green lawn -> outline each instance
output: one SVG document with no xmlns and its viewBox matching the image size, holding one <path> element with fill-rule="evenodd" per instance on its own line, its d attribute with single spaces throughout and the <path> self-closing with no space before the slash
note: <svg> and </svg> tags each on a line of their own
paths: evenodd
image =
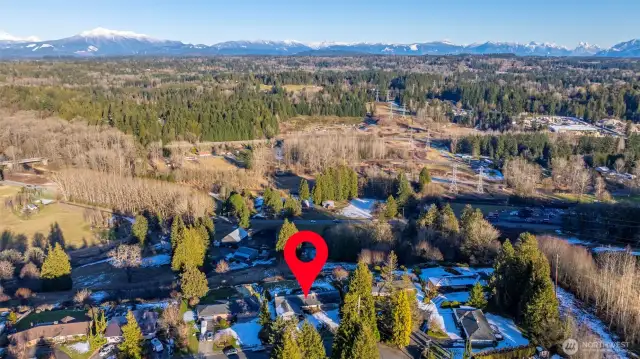
<svg viewBox="0 0 640 359">
<path fill-rule="evenodd" d="M 19 331 L 27 329 L 31 327 L 31 323 L 35 324 L 42 323 L 48 323 L 61 320 L 67 316 L 75 317 L 77 320 L 84 319 L 89 319 L 85 311 L 71 310 L 56 310 L 54 311 L 46 311 L 39 313 L 32 313 L 23 319 L 19 321 L 16 325 L 16 329 Z"/>
<path fill-rule="evenodd" d="M 220 287 L 222 288 L 213 289 L 209 291 L 205 297 L 201 298 L 200 304 L 210 304 L 218 300 L 228 299 L 239 295 L 238 291 L 232 287 Z"/>
<path fill-rule="evenodd" d="M 85 353 L 79 353 L 74 350 L 70 347 L 66 345 L 61 345 L 57 347 L 59 349 L 66 354 L 72 359 L 86 359 L 90 358 L 93 353 L 91 350 Z"/>
</svg>

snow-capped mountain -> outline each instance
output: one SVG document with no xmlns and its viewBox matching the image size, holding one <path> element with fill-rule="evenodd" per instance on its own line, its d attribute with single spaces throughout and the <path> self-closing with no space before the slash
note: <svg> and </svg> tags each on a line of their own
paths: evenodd
<svg viewBox="0 0 640 359">
<path fill-rule="evenodd" d="M 640 39 L 635 39 L 629 41 L 620 43 L 615 45 L 609 49 L 598 52 L 597 56 L 620 57 L 640 57 Z"/>
<path fill-rule="evenodd" d="M 35 58 L 49 56 L 59 57 L 80 56 L 172 56 L 253 55 L 281 56 L 286 55 L 313 56 L 352 55 L 401 55 L 512 54 L 519 56 L 585 56 L 640 57 L 640 39 L 624 42 L 607 49 L 602 49 L 595 45 L 580 43 L 573 49 L 551 43 L 531 42 L 527 43 L 501 42 L 488 42 L 465 45 L 459 45 L 446 41 L 422 42 L 404 44 L 388 43 L 370 43 L 324 42 L 305 43 L 293 40 L 277 41 L 264 40 L 248 41 L 227 41 L 212 45 L 192 44 L 154 38 L 150 36 L 130 31 L 111 30 L 99 27 L 95 29 L 81 32 L 68 38 L 43 41 L 33 38 L 21 38 L 0 32 L 0 58 Z"/>
</svg>

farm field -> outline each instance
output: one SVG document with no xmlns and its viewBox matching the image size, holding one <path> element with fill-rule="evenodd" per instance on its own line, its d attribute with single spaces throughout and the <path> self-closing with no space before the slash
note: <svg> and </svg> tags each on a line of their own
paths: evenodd
<svg viewBox="0 0 640 359">
<path fill-rule="evenodd" d="M 82 208 L 60 203 L 54 203 L 44 207 L 37 213 L 26 219 L 21 218 L 8 209 L 3 206 L 0 207 L 0 233 L 2 233 L 2 241 L 1 246 L 4 248 L 14 245 L 31 245 L 33 238 L 37 235 L 42 235 L 45 239 L 49 234 L 53 226 L 57 224 L 62 234 L 65 246 L 69 248 L 80 248 L 96 244 L 96 240 L 91 230 L 89 225 L 84 219 Z M 0 201 L 4 202 L 5 199 L 18 193 L 20 187 L 12 187 L 4 186 L 0 188 Z"/>
</svg>

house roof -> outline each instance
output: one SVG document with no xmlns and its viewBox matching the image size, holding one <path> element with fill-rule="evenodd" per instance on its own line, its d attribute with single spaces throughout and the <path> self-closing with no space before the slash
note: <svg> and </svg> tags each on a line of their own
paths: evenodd
<svg viewBox="0 0 640 359">
<path fill-rule="evenodd" d="M 132 312 L 143 334 L 146 335 L 157 332 L 157 323 L 160 315 L 156 312 L 151 310 L 136 310 Z M 120 316 L 118 317 L 114 317 L 109 323 L 107 327 L 106 332 L 110 330 L 110 326 L 113 334 L 115 334 L 107 336 L 105 332 L 106 337 L 113 336 L 119 336 L 117 333 L 119 329 L 121 336 L 121 327 L 127 323 L 126 316 Z"/>
<path fill-rule="evenodd" d="M 201 305 L 196 306 L 196 310 L 198 317 L 205 317 L 223 315 L 227 315 L 231 313 L 230 308 L 230 303 L 227 301 L 219 301 L 213 304 Z"/>
<path fill-rule="evenodd" d="M 416 289 L 412 282 L 402 279 L 397 279 L 392 282 L 392 286 L 388 286 L 383 283 L 385 282 L 376 282 L 372 289 L 372 294 L 377 295 L 388 295 L 391 291 L 392 288 L 400 290 L 414 290 Z"/>
<path fill-rule="evenodd" d="M 303 294 L 286 296 L 287 301 L 291 304 L 302 308 L 314 306 L 318 306 L 330 304 L 339 304 L 341 299 L 338 291 L 326 291 L 328 292 L 311 293 L 305 298 Z"/>
<path fill-rule="evenodd" d="M 249 316 L 257 316 L 259 312 L 260 308 L 260 304 L 254 296 L 236 299 L 231 301 L 229 306 L 230 310 L 233 315 L 246 317 Z"/>
<path fill-rule="evenodd" d="M 301 308 L 297 305 L 289 302 L 286 297 L 274 297 L 274 303 L 276 311 L 276 314 L 280 316 L 284 315 L 301 314 L 302 312 Z"/>
<path fill-rule="evenodd" d="M 222 238 L 221 242 L 224 243 L 237 243 L 241 241 L 248 236 L 248 234 L 245 230 L 241 228 L 238 228 L 233 231 Z"/>
<path fill-rule="evenodd" d="M 122 332 L 120 324 L 118 320 L 116 319 L 112 319 L 108 324 L 104 334 L 105 338 L 120 337 L 122 336 Z"/>
<path fill-rule="evenodd" d="M 459 275 L 455 276 L 433 277 L 429 277 L 429 282 L 433 285 L 439 287 L 447 287 L 470 286 L 475 285 L 475 283 L 479 281 L 479 274 L 474 274 L 472 275 Z"/>
<path fill-rule="evenodd" d="M 482 310 L 478 309 L 457 308 L 454 311 L 456 317 L 463 329 L 467 338 L 468 338 L 472 341 L 495 341 L 495 336 Z"/>
<path fill-rule="evenodd" d="M 84 335 L 88 333 L 90 321 L 79 321 L 75 322 L 56 324 L 39 326 L 33 327 L 28 329 L 11 335 L 10 338 L 18 342 L 29 342 L 40 339 L 50 339 L 58 337 L 74 336 L 79 335 Z"/>
<path fill-rule="evenodd" d="M 246 247 L 239 247 L 234 253 L 234 257 L 241 257 L 246 259 L 257 256 L 259 254 L 258 250 L 252 248 Z"/>
</svg>

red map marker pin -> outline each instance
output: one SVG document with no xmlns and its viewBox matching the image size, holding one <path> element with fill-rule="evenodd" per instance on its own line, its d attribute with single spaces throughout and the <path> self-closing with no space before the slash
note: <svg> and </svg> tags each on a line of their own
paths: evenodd
<svg viewBox="0 0 640 359">
<path fill-rule="evenodd" d="M 296 278 L 306 298 L 316 278 L 321 271 L 328 257 L 328 249 L 325 240 L 319 235 L 310 231 L 300 231 L 289 237 L 284 248 L 284 257 L 286 262 Z M 298 259 L 296 252 L 296 248 L 303 242 L 310 242 L 315 248 L 315 258 L 309 262 L 304 262 Z"/>
</svg>

